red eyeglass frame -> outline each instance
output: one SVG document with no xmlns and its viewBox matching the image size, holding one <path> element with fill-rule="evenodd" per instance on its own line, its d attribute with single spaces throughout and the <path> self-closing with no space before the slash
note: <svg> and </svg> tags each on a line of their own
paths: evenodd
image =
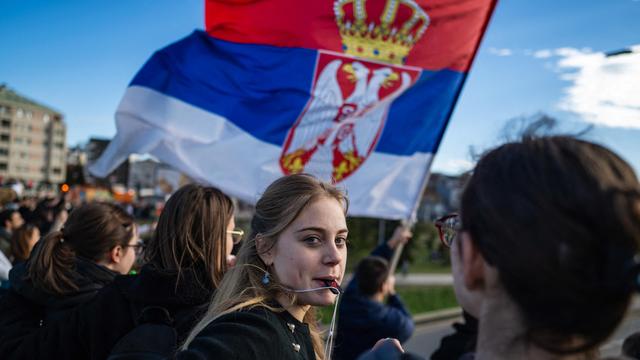
<svg viewBox="0 0 640 360">
<path fill-rule="evenodd" d="M 445 241 L 444 236 L 444 228 L 446 221 L 452 218 L 458 218 L 459 220 L 459 214 L 457 213 L 453 213 L 446 215 L 437 219 L 434 223 L 437 229 L 439 234 L 439 238 L 443 246 L 447 247 L 445 248 L 450 248 L 452 242 L 448 243 Z M 457 231 L 460 229 L 454 229 Z"/>
</svg>

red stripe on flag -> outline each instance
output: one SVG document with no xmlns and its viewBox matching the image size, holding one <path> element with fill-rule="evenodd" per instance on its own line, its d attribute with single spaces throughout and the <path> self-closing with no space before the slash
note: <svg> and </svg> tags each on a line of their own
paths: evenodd
<svg viewBox="0 0 640 360">
<path fill-rule="evenodd" d="M 335 18 L 333 0 L 206 0 L 206 28 L 208 33 L 216 38 L 239 43 L 259 44 L 286 47 L 299 47 L 343 52 L 343 41 Z M 450 69 L 456 71 L 469 71 L 475 52 L 497 0 L 415 0 L 429 17 L 430 23 L 425 32 L 417 41 L 409 52 L 404 64 L 431 70 Z M 381 16 L 387 0 L 365 0 L 366 27 L 379 25 Z M 406 1 L 401 0 L 393 25 L 400 29 L 412 13 L 410 8 L 405 5 Z M 343 8 L 347 18 L 353 18 L 353 2 L 347 2 Z"/>
</svg>

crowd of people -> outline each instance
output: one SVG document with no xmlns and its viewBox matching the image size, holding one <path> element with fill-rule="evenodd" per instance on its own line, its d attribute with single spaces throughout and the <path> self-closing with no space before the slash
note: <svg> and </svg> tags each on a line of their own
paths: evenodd
<svg viewBox="0 0 640 360">
<path fill-rule="evenodd" d="M 194 184 L 183 186 L 167 200 L 151 239 L 142 244 L 134 218 L 115 204 L 87 203 L 71 210 L 50 199 L 45 206 L 7 208 L 0 215 L 2 250 L 12 268 L 2 283 L 6 288 L 0 296 L 0 359 L 394 359 L 598 359 L 600 347 L 624 319 L 635 292 L 640 288 L 640 183 L 630 166 L 611 150 L 591 142 L 563 136 L 529 137 L 499 146 L 481 156 L 463 192 L 460 211 L 436 222 L 441 240 L 450 251 L 454 291 L 467 323 L 456 325 L 454 333 L 444 338 L 435 354 L 410 354 L 401 347 L 414 331 L 414 321 L 396 292 L 389 260 L 395 248 L 409 240 L 411 232 L 399 227 L 391 238 L 358 263 L 350 283 L 343 288 L 348 248 L 347 195 L 336 187 L 305 174 L 284 176 L 271 184 L 257 201 L 249 235 L 242 239 L 243 231 L 235 227 L 233 201 L 217 188 Z M 629 336 L 618 359 L 637 358 L 639 335 Z M 316 308 L 335 306 L 328 329 L 319 328 Z M 128 274 L 136 259 L 142 265 L 137 275 Z"/>
</svg>

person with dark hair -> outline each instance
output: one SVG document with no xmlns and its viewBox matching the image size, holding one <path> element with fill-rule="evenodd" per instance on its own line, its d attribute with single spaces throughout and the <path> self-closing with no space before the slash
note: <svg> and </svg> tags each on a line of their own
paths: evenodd
<svg viewBox="0 0 640 360">
<path fill-rule="evenodd" d="M 0 211 L 0 251 L 2 251 L 7 258 L 11 259 L 11 236 L 13 231 L 14 231 L 24 224 L 24 221 L 21 215 L 17 210 L 13 209 L 7 209 Z"/>
<path fill-rule="evenodd" d="M 466 289 L 480 294 L 482 306 L 479 312 L 479 333 L 476 358 L 557 358 L 594 352 L 603 341 L 607 339 L 624 317 L 634 291 L 640 266 L 635 259 L 640 241 L 640 185 L 631 167 L 615 153 L 600 145 L 567 137 L 547 137 L 506 144 L 484 155 L 478 163 L 462 197 L 460 223 L 452 226 L 460 232 L 453 240 L 452 264 L 462 269 L 461 273 Z"/>
<path fill-rule="evenodd" d="M 431 355 L 430 360 L 457 360 L 472 356 L 475 351 L 478 332 L 478 319 L 481 309 L 482 299 L 479 293 L 467 290 L 463 282 L 463 278 L 462 269 L 457 266 L 452 267 L 453 277 L 453 289 L 458 303 L 463 310 L 462 322 L 457 322 L 452 325 L 454 332 L 442 338 L 439 346 Z M 444 248 L 449 248 L 451 236 L 455 233 L 454 227 L 458 218 L 458 214 L 449 214 L 435 221 L 435 225 L 439 233 L 442 244 Z M 453 257 L 457 256 L 457 248 L 451 248 L 450 256 Z"/>
<path fill-rule="evenodd" d="M 231 253 L 234 246 L 239 240 L 240 230 L 235 229 L 234 206 L 230 198 L 218 189 L 195 184 L 190 184 L 182 187 L 169 198 L 161 214 L 153 237 L 143 251 L 144 265 L 138 275 L 118 276 L 113 283 L 105 287 L 89 302 L 65 314 L 63 318 L 37 329 L 18 343 L 5 344 L 0 337 L 0 359 L 12 354 L 18 358 L 39 359 L 106 359 L 120 338 L 146 321 L 148 316 L 165 319 L 181 343 L 202 314 L 228 268 L 235 260 Z M 156 341 L 153 333 L 150 338 L 132 339 L 152 344 Z M 160 348 L 166 344 L 157 344 Z"/>
<path fill-rule="evenodd" d="M 478 298 L 479 331 L 474 359 L 554 359 L 595 358 L 599 347 L 614 331 L 624 317 L 636 288 L 640 266 L 637 255 L 640 242 L 640 184 L 631 167 L 616 154 L 601 145 L 568 137 L 528 138 L 501 146 L 485 154 L 479 161 L 462 195 L 461 213 L 450 217 L 442 234 L 443 242 L 450 246 L 453 275 L 466 290 Z"/>
<path fill-rule="evenodd" d="M 36 206 L 35 209 L 31 215 L 32 221 L 39 229 L 42 235 L 45 236 L 51 232 L 58 231 L 66 220 L 68 216 L 68 209 L 70 205 L 67 201 L 67 194 L 54 198 L 46 198 L 39 201 Z"/>
<path fill-rule="evenodd" d="M 31 253 L 35 245 L 40 238 L 40 232 L 38 228 L 32 224 L 26 223 L 13 232 L 11 239 L 11 251 L 14 264 L 20 263 L 26 261 Z"/>
<path fill-rule="evenodd" d="M 61 317 L 62 313 L 88 301 L 104 286 L 112 282 L 117 274 L 127 274 L 135 260 L 134 248 L 137 244 L 137 235 L 135 225 L 132 218 L 116 205 L 104 203 L 86 204 L 73 212 L 62 230 L 51 233 L 36 244 L 27 262 L 22 263 L 13 268 L 10 274 L 11 289 L 0 301 L 0 344 L 7 346 L 20 343 L 21 338 L 33 330 Z"/>
<path fill-rule="evenodd" d="M 379 340 L 383 338 L 395 338 L 402 342 L 408 341 L 414 330 L 414 323 L 410 314 L 395 291 L 395 277 L 390 272 L 388 259 L 392 257 L 394 248 L 401 243 L 406 243 L 411 236 L 411 232 L 403 226 L 399 226 L 390 240 L 376 248 L 371 255 L 363 259 L 358 263 L 352 279 L 346 289 L 340 304 L 335 355 L 335 359 L 342 360 L 356 359 L 360 354 L 370 349 Z"/>
</svg>

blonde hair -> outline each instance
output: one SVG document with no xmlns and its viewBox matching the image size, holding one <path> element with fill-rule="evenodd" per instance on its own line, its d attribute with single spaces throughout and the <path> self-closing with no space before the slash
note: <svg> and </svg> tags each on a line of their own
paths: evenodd
<svg viewBox="0 0 640 360">
<path fill-rule="evenodd" d="M 241 245 L 236 265 L 226 273 L 207 312 L 190 333 L 183 347 L 184 350 L 202 330 L 218 317 L 236 311 L 250 309 L 257 306 L 265 307 L 275 312 L 282 311 L 269 305 L 279 295 L 285 294 L 293 305 L 296 297 L 280 286 L 276 277 L 267 287 L 261 281 L 266 271 L 266 266 L 259 255 L 268 251 L 275 245 L 279 236 L 298 216 L 309 204 L 321 197 L 333 198 L 342 204 L 346 215 L 349 201 L 342 192 L 332 185 L 320 181 L 311 175 L 297 174 L 280 178 L 269 186 L 257 203 L 251 226 L 251 237 Z M 309 326 L 314 350 L 317 358 L 324 357 L 324 351 L 315 316 L 315 311 L 312 307 L 305 315 L 303 322 Z M 255 241 L 258 237 L 261 243 L 259 250 Z"/>
</svg>

